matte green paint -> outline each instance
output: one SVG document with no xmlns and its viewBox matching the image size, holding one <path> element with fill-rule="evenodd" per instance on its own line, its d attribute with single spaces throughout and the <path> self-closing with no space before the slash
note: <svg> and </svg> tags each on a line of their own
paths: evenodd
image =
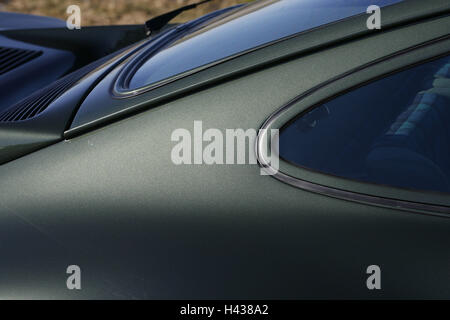
<svg viewBox="0 0 450 320">
<path fill-rule="evenodd" d="M 171 298 L 194 299 L 235 298 L 450 298 L 449 219 L 354 203 L 303 191 L 261 174 L 258 165 L 173 165 L 169 157 L 174 143 L 170 141 L 172 131 L 178 128 L 192 129 L 194 120 L 202 120 L 204 128 L 258 128 L 276 110 L 301 93 L 331 78 L 363 64 L 443 32 L 449 21 L 445 18 L 440 21 L 376 34 L 369 39 L 354 41 L 313 53 L 205 87 L 134 114 L 91 131 L 79 131 L 78 135 L 16 160 L 0 166 L 0 298 Z M 78 264 L 82 271 L 82 291 L 70 291 L 65 288 L 66 269 L 69 264 Z M 366 267 L 372 264 L 380 265 L 382 272 L 382 291 L 369 291 L 366 287 Z M 370 75 L 362 72 L 361 80 Z"/>
</svg>

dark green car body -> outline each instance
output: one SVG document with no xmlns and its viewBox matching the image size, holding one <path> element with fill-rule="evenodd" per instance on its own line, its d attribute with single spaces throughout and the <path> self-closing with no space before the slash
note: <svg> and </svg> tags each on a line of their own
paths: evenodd
<svg viewBox="0 0 450 320">
<path fill-rule="evenodd" d="M 449 194 L 427 193 L 353 181 L 304 169 L 281 160 L 278 176 L 260 175 L 260 165 L 174 165 L 170 158 L 174 143 L 169 139 L 176 128 L 192 130 L 194 121 L 201 120 L 205 129 L 254 128 L 280 128 L 299 113 L 327 99 L 381 77 L 450 52 L 450 3 L 446 1 L 413 1 L 401 3 L 382 9 L 382 30 L 367 30 L 367 15 L 363 14 L 329 24 L 259 47 L 132 97 L 120 98 L 111 95 L 111 86 L 120 68 L 114 69 L 99 82 L 83 100 L 72 122 L 61 137 L 40 149 L 0 165 L 0 298 L 46 298 L 245 299 L 345 299 L 450 298 L 450 198 Z M 82 273 L 82 290 L 68 290 L 66 268 L 74 264 L 80 266 Z M 369 265 L 379 265 L 382 271 L 381 290 L 369 290 L 366 285 Z"/>
</svg>

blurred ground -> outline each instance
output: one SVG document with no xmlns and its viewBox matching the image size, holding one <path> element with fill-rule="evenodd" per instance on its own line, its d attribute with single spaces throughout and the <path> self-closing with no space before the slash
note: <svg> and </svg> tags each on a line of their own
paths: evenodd
<svg viewBox="0 0 450 320">
<path fill-rule="evenodd" d="M 7 11 L 56 17 L 65 20 L 67 19 L 66 8 L 70 5 L 80 5 L 82 16 L 82 26 L 93 25 L 128 24 L 140 24 L 152 17 L 160 14 L 197 1 L 187 0 L 0 0 L 0 11 Z M 200 6 L 196 9 L 182 14 L 173 21 L 177 22 L 186 21 L 202 15 L 208 12 L 240 3 L 249 2 L 249 0 L 216 0 L 211 3 Z"/>
</svg>

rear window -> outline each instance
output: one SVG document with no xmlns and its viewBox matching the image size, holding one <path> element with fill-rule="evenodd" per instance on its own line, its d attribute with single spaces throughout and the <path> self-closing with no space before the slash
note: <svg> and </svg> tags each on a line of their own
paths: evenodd
<svg viewBox="0 0 450 320">
<path fill-rule="evenodd" d="M 183 73 L 245 51 L 300 32 L 351 16 L 366 12 L 369 5 L 379 5 L 380 7 L 396 3 L 403 0 L 261 0 L 244 6 L 232 12 L 212 20 L 201 27 L 174 40 L 155 54 L 148 57 L 146 62 L 138 69 L 127 85 L 131 89 L 137 89 Z"/>
</svg>

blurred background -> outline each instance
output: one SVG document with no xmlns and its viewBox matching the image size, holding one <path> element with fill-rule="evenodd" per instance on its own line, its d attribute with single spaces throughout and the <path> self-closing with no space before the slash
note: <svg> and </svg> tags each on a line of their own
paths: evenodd
<svg viewBox="0 0 450 320">
<path fill-rule="evenodd" d="M 188 4 L 194 3 L 199 1 L 185 0 L 0 0 L 0 11 L 7 11 L 56 17 L 61 19 L 66 20 L 68 16 L 65 11 L 69 5 L 76 5 L 80 6 L 82 15 L 82 26 L 95 25 L 128 24 L 139 24 L 143 23 L 150 18 Z M 174 22 L 178 22 L 187 21 L 211 11 L 237 4 L 242 3 L 250 2 L 250 0 L 216 0 L 184 13 L 175 19 Z"/>
</svg>

